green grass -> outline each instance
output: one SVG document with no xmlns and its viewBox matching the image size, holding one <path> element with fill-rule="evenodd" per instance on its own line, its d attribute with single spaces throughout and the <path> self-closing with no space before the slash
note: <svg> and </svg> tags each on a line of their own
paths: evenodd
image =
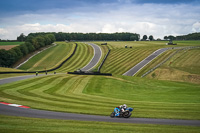
<svg viewBox="0 0 200 133">
<path fill-rule="evenodd" d="M 73 133 L 103 133 L 101 132 L 110 133 L 122 133 L 120 132 L 127 133 L 133 132 L 136 133 L 156 133 L 154 132 L 161 133 L 192 133 L 199 133 L 200 129 L 199 127 L 191 126 L 186 126 L 160 125 L 140 124 L 115 123 L 103 122 L 80 121 L 62 120 L 45 119 L 33 118 L 15 117 L 9 116 L 0 116 L 0 127 L 1 133 L 27 133 L 25 132 L 32 133 L 47 133 L 45 132 L 51 133 L 49 132 L 58 133 L 64 133 L 68 132 Z"/>
<path fill-rule="evenodd" d="M 200 119 L 199 113 L 200 103 L 199 105 L 200 99 L 199 97 L 200 93 L 200 86 L 195 84 L 184 83 L 164 81 L 150 80 L 124 76 L 116 77 L 93 76 L 61 75 L 52 75 L 48 76 L 38 77 L 17 82 L 3 85 L 1 85 L 0 90 L 0 101 L 8 102 L 30 106 L 32 108 L 65 112 L 81 113 L 85 114 L 106 115 L 108 116 L 113 110 L 117 106 L 125 103 L 129 106 L 134 107 L 133 117 L 162 118 L 185 119 Z"/>
<path fill-rule="evenodd" d="M 92 58 L 94 54 L 93 49 L 90 45 L 83 43 L 78 43 L 78 45 L 77 49 L 75 53 L 62 67 L 55 71 L 60 72 L 65 72 L 74 71 L 78 69 L 80 69 L 87 65 L 90 61 Z"/>
<path fill-rule="evenodd" d="M 153 52 L 160 48 L 173 47 L 192 46 L 200 46 L 200 41 L 174 41 L 179 45 L 172 46 L 174 45 L 164 45 L 169 41 L 131 41 L 127 42 L 123 41 L 117 41 L 113 42 L 108 42 L 108 46 L 111 48 L 111 52 L 107 59 L 102 68 L 102 72 L 109 73 L 111 73 L 115 75 L 121 75 L 130 69 L 138 63 L 144 59 Z M 176 50 L 168 50 L 168 51 L 164 53 L 150 63 L 135 75 L 140 77 L 140 76 L 158 64 L 166 58 Z M 188 69 L 193 69 L 193 71 L 199 71 L 199 65 L 195 65 L 195 62 L 191 62 L 189 67 L 188 65 Z M 194 53 L 190 58 L 200 59 L 199 58 L 199 56 L 194 57 L 194 55 L 199 55 L 197 54 L 199 53 L 195 52 Z M 191 68 L 192 65 L 198 67 L 194 67 L 198 69 Z M 100 44 L 104 42 L 94 42 Z M 125 48 L 125 45 L 129 46 L 127 47 L 129 48 Z M 181 69 L 179 65 L 178 67 L 180 69 Z M 132 46 L 132 48 L 128 47 Z M 189 57 L 188 60 L 190 60 Z"/>
<path fill-rule="evenodd" d="M 74 48 L 75 48 L 75 44 L 71 43 L 60 42 L 56 42 L 57 45 L 54 47 L 52 47 L 38 54 L 32 58 L 26 63 L 22 65 L 19 69 L 31 71 L 40 70 L 50 69 L 53 68 L 57 66 L 65 59 L 69 56 L 70 56 L 70 53 L 73 52 Z"/>
<path fill-rule="evenodd" d="M 0 46 L 3 45 L 20 45 L 24 43 L 25 42 L 0 42 Z"/>
<path fill-rule="evenodd" d="M 176 45 L 167 45 L 165 44 L 169 42 L 167 41 L 114 41 L 116 42 L 112 41 L 114 42 L 110 41 L 112 42 L 108 42 L 108 45 L 110 45 L 110 48 L 114 49 L 115 48 L 124 48 L 125 46 L 126 45 L 130 47 L 131 45 L 133 48 L 140 47 L 147 47 L 151 48 L 152 47 L 157 48 L 172 47 L 188 46 L 198 46 L 200 45 L 200 41 L 175 41 L 173 42 L 178 44 Z M 100 43 L 104 43 L 102 42 L 97 42 Z"/>
<path fill-rule="evenodd" d="M 112 49 L 103 66 L 101 71 L 107 73 L 111 73 L 115 75 L 121 75 L 130 69 L 138 63 L 144 59 L 150 54 L 157 49 L 153 48 L 150 48 L 152 49 L 146 48 L 135 48 L 131 49 L 127 48 L 118 48 L 116 49 Z"/>
<path fill-rule="evenodd" d="M 0 72 L 13 71 L 20 71 L 22 70 L 10 68 L 0 67 Z"/>
<path fill-rule="evenodd" d="M 200 48 L 197 49 L 183 50 L 178 53 L 172 58 L 167 62 L 166 61 L 165 66 L 168 65 L 168 66 L 179 70 L 188 72 L 192 74 L 200 74 Z M 171 65 L 170 63 L 171 61 Z"/>
<path fill-rule="evenodd" d="M 197 49 L 183 50 L 174 55 L 173 57 L 157 69 L 149 74 L 147 77 L 149 78 L 153 78 L 163 80 L 171 80 L 184 82 L 188 82 L 200 84 L 200 60 L 199 56 L 200 50 L 199 48 Z M 170 52 L 166 52 L 161 58 L 158 58 L 148 65 L 141 71 L 138 74 L 139 76 L 143 74 L 143 73 L 151 68 L 152 68 L 161 61 L 165 59 L 165 55 L 167 58 L 167 54 L 171 52 L 169 51 Z"/>
</svg>

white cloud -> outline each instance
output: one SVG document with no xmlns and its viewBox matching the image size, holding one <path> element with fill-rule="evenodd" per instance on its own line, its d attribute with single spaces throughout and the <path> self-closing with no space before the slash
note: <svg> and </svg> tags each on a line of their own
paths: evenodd
<svg viewBox="0 0 200 133">
<path fill-rule="evenodd" d="M 106 4 L 98 5 L 94 7 L 82 7 L 74 9 L 71 13 L 69 10 L 59 9 L 54 10 L 46 11 L 42 13 L 38 12 L 30 14 L 25 14 L 17 16 L 4 18 L 0 18 L 0 39 L 14 39 L 22 33 L 26 34 L 33 32 L 84 32 L 82 33 L 91 32 L 105 32 L 109 33 L 118 32 L 128 32 L 139 33 L 141 36 L 145 34 L 148 35 L 152 35 L 156 38 L 162 38 L 166 35 L 174 35 L 187 34 L 193 32 L 200 32 L 200 24 L 198 19 L 200 18 L 200 7 L 191 5 L 173 5 L 151 4 L 132 4 L 127 0 L 124 5 L 122 1 L 120 5 L 116 5 L 112 3 L 111 5 Z"/>
<path fill-rule="evenodd" d="M 195 22 L 197 23 L 194 23 L 192 27 L 193 27 L 192 31 L 195 32 L 200 32 L 200 22 Z"/>
</svg>

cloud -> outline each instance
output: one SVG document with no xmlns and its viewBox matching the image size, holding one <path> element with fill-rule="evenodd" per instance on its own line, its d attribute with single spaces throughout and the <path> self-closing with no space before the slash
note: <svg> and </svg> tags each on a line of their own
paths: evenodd
<svg viewBox="0 0 200 133">
<path fill-rule="evenodd" d="M 194 23 L 192 27 L 193 27 L 192 31 L 195 32 L 200 32 L 200 22 L 195 22 L 197 23 Z"/>
<path fill-rule="evenodd" d="M 47 9 L 30 13 L 26 13 L 10 17 L 4 17 L 0 18 L 0 39 L 14 39 L 22 33 L 26 35 L 32 32 L 84 32 L 82 33 L 91 32 L 105 32 L 109 33 L 118 32 L 128 32 L 139 33 L 141 36 L 145 34 L 148 35 L 152 35 L 156 38 L 162 38 L 166 35 L 176 35 L 187 34 L 193 32 L 199 32 L 199 28 L 200 8 L 198 5 L 186 4 L 177 4 L 173 5 L 169 4 L 133 4 L 128 0 L 126 1 L 117 1 L 121 4 L 115 3 L 102 3 L 98 5 L 90 6 L 77 7 L 72 10 L 66 9 Z"/>
</svg>

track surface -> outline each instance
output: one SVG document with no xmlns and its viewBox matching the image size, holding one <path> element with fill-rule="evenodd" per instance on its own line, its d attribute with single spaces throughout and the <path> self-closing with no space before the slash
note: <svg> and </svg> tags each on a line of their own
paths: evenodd
<svg viewBox="0 0 200 133">
<path fill-rule="evenodd" d="M 163 49 L 159 49 L 143 60 L 136 65 L 128 71 L 122 75 L 129 76 L 133 76 L 140 70 L 155 58 L 170 48 L 161 48 Z"/>
<path fill-rule="evenodd" d="M 55 119 L 70 120 L 90 121 L 99 121 L 108 122 L 127 123 L 132 123 L 149 124 L 153 124 L 172 125 L 179 125 L 196 126 L 200 126 L 200 121 L 196 120 L 181 120 L 163 119 L 157 119 L 139 118 L 131 118 L 127 119 L 123 118 L 110 118 L 109 116 L 105 116 L 87 115 L 80 114 L 66 113 L 58 112 L 39 110 L 34 109 L 30 109 L 15 107 L 9 106 L 1 104 L 0 105 L 0 113 L 1 115 L 18 116 L 24 117 L 39 118 Z"/>
<path fill-rule="evenodd" d="M 81 69 L 83 71 L 89 71 L 94 67 L 95 67 L 101 58 L 102 54 L 101 48 L 97 45 L 92 43 L 87 43 L 87 44 L 92 46 L 94 50 L 94 55 L 92 59 L 86 66 Z"/>
<path fill-rule="evenodd" d="M 0 79 L 0 85 L 3 84 L 9 83 L 21 80 L 25 80 L 24 79 L 36 77 L 35 75 L 28 75 L 26 76 L 21 76 L 8 78 L 2 79 Z"/>
</svg>

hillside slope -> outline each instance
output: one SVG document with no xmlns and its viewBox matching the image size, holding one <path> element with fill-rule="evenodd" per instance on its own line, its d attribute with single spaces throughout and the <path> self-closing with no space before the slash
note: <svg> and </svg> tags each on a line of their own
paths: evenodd
<svg viewBox="0 0 200 133">
<path fill-rule="evenodd" d="M 149 78 L 153 78 L 163 80 L 172 80 L 185 82 L 189 82 L 196 83 L 200 84 L 200 48 L 197 49 L 183 50 L 179 52 L 168 61 L 165 63 L 160 67 L 153 72 L 148 75 L 147 77 Z"/>
</svg>

